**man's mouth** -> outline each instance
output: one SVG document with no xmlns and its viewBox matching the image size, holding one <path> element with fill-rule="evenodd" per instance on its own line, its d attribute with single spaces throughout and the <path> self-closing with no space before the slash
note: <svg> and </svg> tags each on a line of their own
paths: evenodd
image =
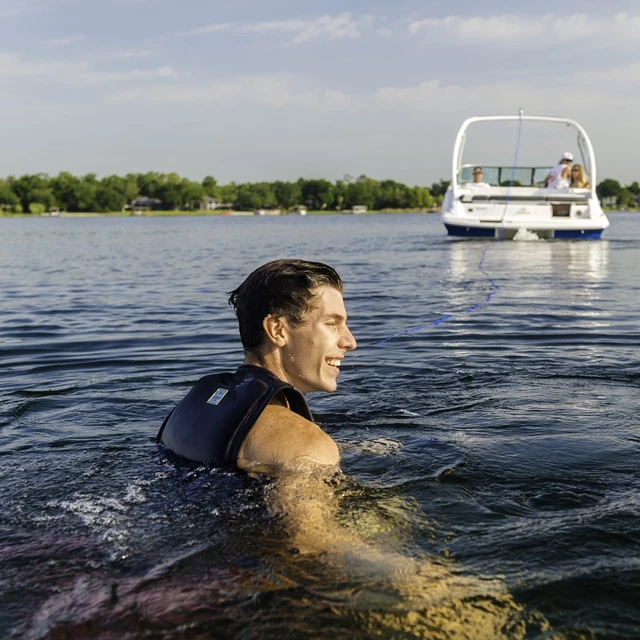
<svg viewBox="0 0 640 640">
<path fill-rule="evenodd" d="M 341 359 L 335 358 L 330 358 L 325 361 L 331 366 L 334 367 L 339 368 L 341 364 Z"/>
</svg>

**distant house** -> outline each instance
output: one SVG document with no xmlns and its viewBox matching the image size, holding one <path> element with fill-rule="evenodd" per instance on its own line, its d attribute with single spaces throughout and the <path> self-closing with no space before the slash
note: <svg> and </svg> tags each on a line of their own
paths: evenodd
<svg viewBox="0 0 640 640">
<path fill-rule="evenodd" d="M 205 211 L 210 211 L 218 209 L 222 203 L 217 199 L 213 197 L 209 196 L 205 196 L 203 200 L 199 203 L 199 209 Z"/>
<path fill-rule="evenodd" d="M 618 197 L 616 196 L 607 196 L 602 198 L 601 203 L 603 207 L 614 207 L 616 206 L 618 201 Z"/>
<path fill-rule="evenodd" d="M 156 198 L 152 198 L 145 196 L 139 196 L 124 206 L 124 210 L 145 211 L 162 209 L 163 204 L 162 201 Z"/>
<path fill-rule="evenodd" d="M 225 210 L 229 210 L 233 209 L 233 203 L 229 202 L 224 202 L 210 196 L 206 196 L 199 204 L 198 208 L 202 211 Z"/>
<path fill-rule="evenodd" d="M 367 206 L 363 205 L 354 205 L 350 211 L 354 214 L 362 214 L 367 212 Z"/>
</svg>

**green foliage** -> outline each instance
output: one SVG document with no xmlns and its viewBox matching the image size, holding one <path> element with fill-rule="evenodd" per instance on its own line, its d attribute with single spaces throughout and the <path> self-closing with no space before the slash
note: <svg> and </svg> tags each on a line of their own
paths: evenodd
<svg viewBox="0 0 640 640">
<path fill-rule="evenodd" d="M 348 175 L 334 182 L 322 179 L 299 179 L 294 182 L 283 181 L 219 185 L 213 176 L 207 176 L 201 183 L 180 177 L 177 173 L 150 172 L 123 176 L 112 175 L 99 179 L 92 173 L 78 178 L 67 171 L 52 178 L 43 173 L 0 179 L 0 207 L 8 211 L 43 212 L 55 207 L 72 212 L 96 212 L 120 211 L 139 195 L 161 201 L 157 208 L 166 210 L 197 209 L 205 196 L 214 197 L 238 209 L 251 210 L 273 207 L 289 209 L 297 205 L 304 205 L 313 210 L 333 210 L 350 209 L 357 205 L 365 205 L 369 210 L 392 209 L 426 209 L 441 201 L 450 181 L 441 180 L 430 187 L 408 186 L 390 179 L 378 181 L 363 174 L 356 179 Z M 614 179 L 606 179 L 596 186 L 599 198 L 614 196 L 620 206 L 629 206 L 640 193 L 640 184 L 636 181 L 625 187 Z"/>
<path fill-rule="evenodd" d="M 275 199 L 279 208 L 289 209 L 302 202 L 302 190 L 299 183 L 277 181 L 272 184 Z"/>
<path fill-rule="evenodd" d="M 600 199 L 608 197 L 614 197 L 619 198 L 622 194 L 623 188 L 617 180 L 611 179 L 605 179 L 597 185 L 596 190 L 597 194 Z"/>
<path fill-rule="evenodd" d="M 596 190 L 597 194 L 600 199 L 611 197 L 616 198 L 617 205 L 624 207 L 628 207 L 634 203 L 634 196 L 638 192 L 634 191 L 639 187 L 637 181 L 628 187 L 624 187 L 617 181 L 613 179 L 605 179 L 597 185 Z"/>
<path fill-rule="evenodd" d="M 275 193 L 270 183 L 263 182 L 261 183 L 250 183 L 238 185 L 235 203 L 235 208 L 243 210 L 253 210 L 266 207 L 275 207 L 277 204 Z"/>
<path fill-rule="evenodd" d="M 217 184 L 216 180 L 211 176 L 206 176 L 202 182 L 202 186 L 204 190 L 205 195 L 210 197 L 220 199 L 220 189 Z"/>
<path fill-rule="evenodd" d="M 56 177 L 50 180 L 50 188 L 54 196 L 55 202 L 61 209 L 69 211 L 91 211 L 100 210 L 96 205 L 96 197 L 98 190 L 99 184 L 96 178 L 95 174 L 88 174 L 80 179 L 67 172 L 62 172 Z M 48 208 L 53 205 L 50 204 L 46 207 Z"/>
<path fill-rule="evenodd" d="M 184 177 L 180 182 L 180 188 L 182 200 L 181 206 L 182 208 L 195 209 L 199 208 L 199 205 L 203 200 L 206 195 L 205 188 L 199 183 L 190 180 Z"/>
<path fill-rule="evenodd" d="M 122 210 L 126 204 L 137 197 L 139 192 L 137 183 L 134 176 L 129 175 L 124 178 L 114 175 L 104 178 L 98 185 L 95 196 L 96 205 L 95 210 L 103 212 Z"/>
<path fill-rule="evenodd" d="M 297 181 L 301 191 L 302 200 L 310 209 L 323 210 L 330 206 L 334 200 L 334 187 L 332 183 L 323 179 L 317 179 L 305 180 L 301 178 Z"/>
<path fill-rule="evenodd" d="M 32 202 L 31 204 L 30 202 L 28 209 L 30 213 L 37 215 L 39 215 L 45 212 L 46 208 L 45 207 L 42 203 L 38 202 Z"/>
<path fill-rule="evenodd" d="M 229 184 L 219 187 L 219 196 L 221 201 L 225 203 L 235 203 L 237 199 L 237 185 L 233 182 L 229 183 Z"/>
<path fill-rule="evenodd" d="M 450 184 L 450 181 L 440 179 L 440 181 L 431 185 L 430 191 L 433 196 L 437 198 L 442 198 L 444 195 L 447 189 Z"/>
<path fill-rule="evenodd" d="M 17 197 L 24 210 L 29 210 L 29 205 L 33 202 L 39 202 L 45 205 L 45 209 L 47 209 L 55 204 L 55 197 L 51 191 L 49 177 L 45 174 L 35 174 L 31 175 L 24 175 L 19 178 L 10 180 L 11 188 L 13 192 Z"/>
<path fill-rule="evenodd" d="M 13 191 L 11 187 L 11 182 L 4 180 L 0 180 L 0 206 L 4 205 L 8 207 L 14 207 L 18 204 L 19 200 L 17 196 Z"/>
</svg>

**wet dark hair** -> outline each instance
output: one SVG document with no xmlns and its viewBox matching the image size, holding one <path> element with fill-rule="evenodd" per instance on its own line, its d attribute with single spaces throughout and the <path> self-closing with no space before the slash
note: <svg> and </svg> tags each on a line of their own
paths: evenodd
<svg viewBox="0 0 640 640">
<path fill-rule="evenodd" d="M 271 315 L 275 318 L 283 317 L 294 326 L 301 323 L 303 314 L 313 307 L 313 289 L 325 285 L 342 292 L 344 287 L 341 278 L 333 268 L 325 264 L 294 259 L 282 259 L 270 262 L 253 271 L 238 288 L 230 292 L 229 305 L 234 308 L 239 324 L 240 336 L 245 352 L 255 354 L 264 343 L 266 336 L 262 323 L 264 318 Z"/>
</svg>

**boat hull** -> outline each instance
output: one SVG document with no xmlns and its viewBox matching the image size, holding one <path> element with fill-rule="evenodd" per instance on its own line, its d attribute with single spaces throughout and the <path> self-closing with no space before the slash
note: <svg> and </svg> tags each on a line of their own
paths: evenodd
<svg viewBox="0 0 640 640">
<path fill-rule="evenodd" d="M 601 238 L 604 229 L 532 229 L 539 237 L 547 239 L 585 239 L 596 240 Z M 494 227 L 452 224 L 445 222 L 445 226 L 449 236 L 459 237 L 482 238 L 499 238 L 501 227 Z M 517 230 L 509 229 L 503 229 L 503 235 L 513 236 Z"/>
</svg>

